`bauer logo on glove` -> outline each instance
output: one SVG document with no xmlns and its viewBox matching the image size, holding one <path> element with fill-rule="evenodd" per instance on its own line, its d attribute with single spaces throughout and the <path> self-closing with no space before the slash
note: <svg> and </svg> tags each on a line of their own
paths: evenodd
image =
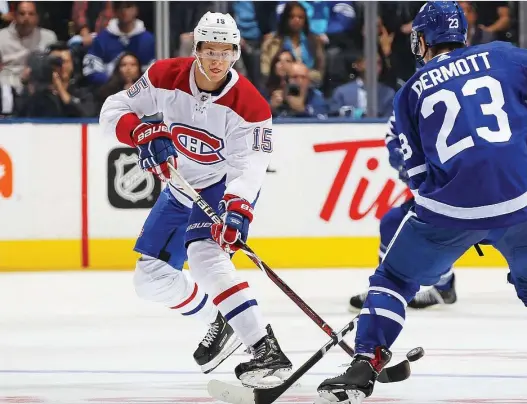
<svg viewBox="0 0 527 404">
<path fill-rule="evenodd" d="M 147 138 L 151 137 L 154 138 L 160 136 L 161 133 L 165 131 L 169 138 L 170 137 L 170 133 L 168 128 L 163 123 L 158 125 L 153 125 L 149 126 L 144 130 L 140 131 L 137 136 L 137 139 L 133 139 L 138 143 L 135 144 L 142 144 L 146 141 L 152 140 Z M 147 124 L 143 124 L 139 126 L 141 127 L 143 125 L 149 125 Z"/>
<path fill-rule="evenodd" d="M 139 160 L 139 164 L 142 169 L 150 172 L 157 176 L 162 181 L 170 181 L 170 171 L 168 167 L 169 162 L 175 167 L 177 167 L 176 159 L 177 153 L 168 128 L 164 123 L 141 123 L 132 133 L 132 139 L 138 150 Z"/>
</svg>

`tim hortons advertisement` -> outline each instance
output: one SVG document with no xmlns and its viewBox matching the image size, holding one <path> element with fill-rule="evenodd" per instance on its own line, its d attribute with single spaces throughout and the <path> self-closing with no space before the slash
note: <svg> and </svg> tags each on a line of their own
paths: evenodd
<svg viewBox="0 0 527 404">
<path fill-rule="evenodd" d="M 381 124 L 327 124 L 323 125 L 275 125 L 273 129 L 274 146 L 273 159 L 255 211 L 256 216 L 252 230 L 253 237 L 296 237 L 373 236 L 378 235 L 378 221 L 386 211 L 410 198 L 411 194 L 404 184 L 398 180 L 396 172 L 390 167 L 384 141 L 385 126 Z"/>
</svg>

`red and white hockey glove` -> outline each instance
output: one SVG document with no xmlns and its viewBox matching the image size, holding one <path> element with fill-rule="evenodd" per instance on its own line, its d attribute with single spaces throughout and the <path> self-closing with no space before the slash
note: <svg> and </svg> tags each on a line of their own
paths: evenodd
<svg viewBox="0 0 527 404">
<path fill-rule="evenodd" d="M 177 169 L 176 157 L 177 159 L 177 153 L 173 142 L 171 139 L 169 130 L 164 123 L 142 123 L 136 127 L 132 133 L 132 141 L 138 150 L 139 158 L 139 164 L 143 170 L 149 171 L 160 178 L 164 182 L 170 180 L 170 171 L 168 167 L 168 161 Z"/>
<path fill-rule="evenodd" d="M 222 223 L 212 225 L 211 231 L 213 239 L 218 243 L 223 250 L 230 254 L 236 252 L 240 247 L 235 244 L 240 240 L 247 241 L 249 226 L 253 218 L 253 209 L 250 203 L 246 200 L 231 194 L 226 194 L 220 202 L 218 210 L 219 215 L 222 220 Z"/>
</svg>

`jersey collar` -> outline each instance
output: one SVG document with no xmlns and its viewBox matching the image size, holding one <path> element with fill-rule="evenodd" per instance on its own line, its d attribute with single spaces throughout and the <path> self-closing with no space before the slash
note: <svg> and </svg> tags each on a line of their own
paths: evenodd
<svg viewBox="0 0 527 404">
<path fill-rule="evenodd" d="M 200 91 L 196 84 L 195 77 L 195 71 L 196 61 L 194 61 L 191 67 L 189 79 L 189 84 L 192 94 L 196 99 L 201 100 L 202 96 L 206 95 L 210 98 L 210 102 L 214 102 L 222 97 L 236 84 L 239 79 L 238 73 L 232 67 L 229 71 L 231 74 L 231 78 L 219 94 L 213 94 L 206 92 L 200 92 Z"/>
</svg>

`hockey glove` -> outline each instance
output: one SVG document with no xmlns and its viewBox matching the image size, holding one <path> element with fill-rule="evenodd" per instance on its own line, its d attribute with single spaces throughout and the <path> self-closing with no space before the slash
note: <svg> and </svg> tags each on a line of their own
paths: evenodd
<svg viewBox="0 0 527 404">
<path fill-rule="evenodd" d="M 170 180 L 170 171 L 168 167 L 168 161 L 176 168 L 177 166 L 176 160 L 177 154 L 173 141 L 171 140 L 169 131 L 164 123 L 142 123 L 136 127 L 132 133 L 132 139 L 138 150 L 139 158 L 139 165 L 143 170 L 151 172 L 161 180 L 166 181 Z"/>
<path fill-rule="evenodd" d="M 253 209 L 250 203 L 246 200 L 231 194 L 226 194 L 219 204 L 218 212 L 222 222 L 218 224 L 213 224 L 211 229 L 212 237 L 220 246 L 224 251 L 230 254 L 235 252 L 240 248 L 236 243 L 240 240 L 247 241 L 249 225 L 253 218 Z"/>
<path fill-rule="evenodd" d="M 409 181 L 409 177 L 405 167 L 404 158 L 404 154 L 402 150 L 399 146 L 401 146 L 397 140 L 393 140 L 388 142 L 387 146 L 389 153 L 389 163 L 394 169 L 398 171 L 399 175 L 399 179 L 407 185 Z"/>
</svg>

